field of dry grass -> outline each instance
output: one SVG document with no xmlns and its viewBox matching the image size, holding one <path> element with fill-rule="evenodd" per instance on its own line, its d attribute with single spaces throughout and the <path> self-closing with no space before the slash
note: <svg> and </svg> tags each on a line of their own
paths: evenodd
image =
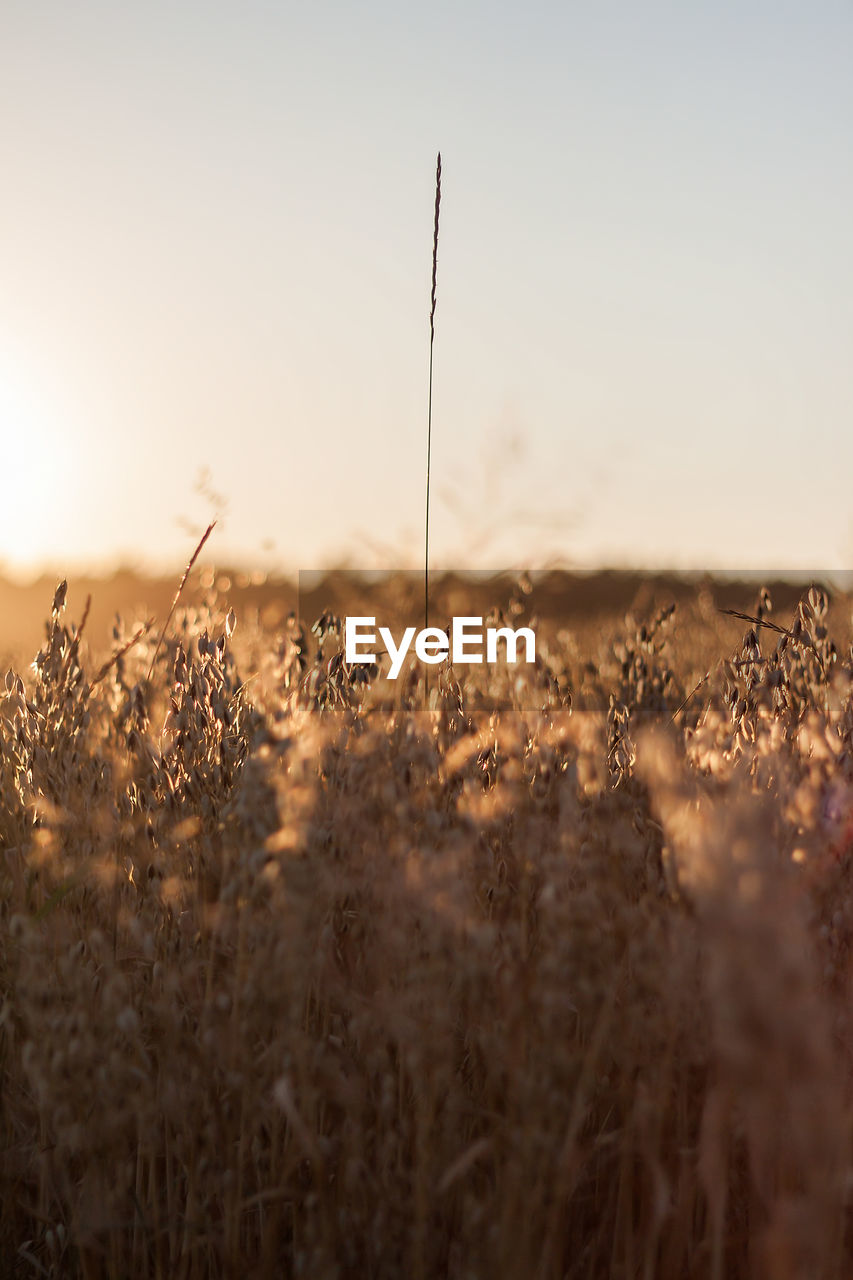
<svg viewBox="0 0 853 1280">
<path fill-rule="evenodd" d="M 723 615 L 711 585 L 681 590 L 673 612 L 658 586 L 633 603 L 543 614 L 536 668 L 494 673 L 445 667 L 390 683 L 344 663 L 334 617 L 317 630 L 237 603 L 213 585 L 183 598 L 157 651 L 158 627 L 139 637 L 129 616 L 105 646 L 57 594 L 35 663 L 10 667 L 0 698 L 0 1274 L 24 1277 L 452 1277 L 826 1280 L 853 1274 L 852 1220 L 853 660 L 849 598 L 758 596 L 733 604 L 760 622 Z M 524 583 L 491 601 L 520 624 L 537 604 Z"/>
</svg>

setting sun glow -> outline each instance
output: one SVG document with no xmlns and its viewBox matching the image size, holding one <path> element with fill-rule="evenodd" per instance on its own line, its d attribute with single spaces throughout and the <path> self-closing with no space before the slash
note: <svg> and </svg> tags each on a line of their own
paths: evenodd
<svg viewBox="0 0 853 1280">
<path fill-rule="evenodd" d="M 70 490 L 73 480 L 69 442 L 61 430 L 59 413 L 49 394 L 36 381 L 0 360 L 0 438 L 2 442 L 2 500 L 0 504 L 0 568 L 14 572 L 34 571 L 45 560 L 54 558 L 63 542 L 63 529 L 72 516 Z"/>
</svg>

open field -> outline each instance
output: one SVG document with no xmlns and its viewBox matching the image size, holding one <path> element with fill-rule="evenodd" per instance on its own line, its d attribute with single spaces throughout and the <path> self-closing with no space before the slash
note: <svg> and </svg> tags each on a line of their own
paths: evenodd
<svg viewBox="0 0 853 1280">
<path fill-rule="evenodd" d="M 29 612 L 4 586 L 0 647 L 11 656 L 0 699 L 0 1275 L 27 1277 L 447 1277 L 831 1280 L 853 1274 L 853 1002 L 853 663 L 850 598 L 772 584 L 769 598 L 753 586 L 617 576 L 436 586 L 430 616 L 501 609 L 518 626 L 537 618 L 537 665 L 487 674 L 480 668 L 409 669 L 395 684 L 341 662 L 339 627 L 291 617 L 293 587 L 195 573 L 159 645 L 175 583 L 72 584 L 67 595 L 36 583 Z M 320 609 L 344 614 L 351 584 L 327 580 Z M 377 615 L 411 585 L 402 577 L 376 587 Z M 157 623 L 133 642 L 140 617 Z"/>
</svg>

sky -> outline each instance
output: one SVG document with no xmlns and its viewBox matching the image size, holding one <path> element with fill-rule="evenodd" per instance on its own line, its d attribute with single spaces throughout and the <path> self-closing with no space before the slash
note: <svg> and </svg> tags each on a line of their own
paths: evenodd
<svg viewBox="0 0 853 1280">
<path fill-rule="evenodd" d="M 219 518 L 208 548 L 217 563 L 292 570 L 344 563 L 371 568 L 417 566 L 423 554 L 435 154 L 443 154 L 432 401 L 431 565 L 449 567 L 625 566 L 744 570 L 839 570 L 853 567 L 853 378 L 853 75 L 853 7 L 848 0 L 552 3 L 360 4 L 173 0 L 121 5 L 87 0 L 5 0 L 0 11 L 0 569 L 13 574 L 126 565 L 175 571 L 209 520 Z"/>
</svg>

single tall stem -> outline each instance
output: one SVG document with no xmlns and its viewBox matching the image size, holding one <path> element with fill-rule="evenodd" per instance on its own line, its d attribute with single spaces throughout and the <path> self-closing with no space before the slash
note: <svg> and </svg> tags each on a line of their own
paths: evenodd
<svg viewBox="0 0 853 1280">
<path fill-rule="evenodd" d="M 432 274 L 430 317 L 430 341 L 427 454 L 426 483 L 425 544 L 424 592 L 424 611 L 425 627 L 429 626 L 429 521 L 431 441 L 432 394 L 433 370 L 434 326 L 436 303 L 437 260 L 441 190 L 441 156 L 439 151 L 437 158 Z"/>
</svg>

